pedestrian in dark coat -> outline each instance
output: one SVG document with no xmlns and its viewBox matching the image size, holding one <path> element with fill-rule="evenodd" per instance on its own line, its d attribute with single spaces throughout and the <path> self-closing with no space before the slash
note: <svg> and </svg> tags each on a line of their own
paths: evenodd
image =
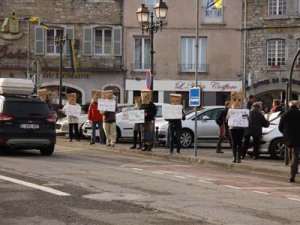
<svg viewBox="0 0 300 225">
<path fill-rule="evenodd" d="M 248 148 L 251 135 L 253 139 L 253 159 L 257 159 L 258 157 L 259 143 L 262 136 L 262 127 L 268 127 L 270 124 L 268 120 L 266 120 L 261 111 L 261 104 L 258 102 L 253 103 L 253 104 L 249 113 L 249 124 L 248 128 L 245 129 L 244 138 L 243 150 L 242 155 L 242 159 L 245 158 Z"/>
<path fill-rule="evenodd" d="M 288 111 L 284 113 L 281 117 L 279 125 L 279 130 L 283 135 L 283 141 L 286 145 L 288 147 L 289 155 L 289 161 L 291 166 L 290 177 L 289 181 L 291 182 L 295 182 L 295 177 L 298 172 L 299 150 L 300 152 L 300 135 L 299 131 L 300 125 L 300 119 L 299 102 L 297 101 L 291 101 L 289 104 L 290 107 Z"/>
</svg>

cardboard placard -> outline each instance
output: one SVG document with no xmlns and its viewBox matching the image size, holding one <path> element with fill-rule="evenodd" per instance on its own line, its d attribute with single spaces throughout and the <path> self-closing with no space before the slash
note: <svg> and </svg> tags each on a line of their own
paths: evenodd
<svg viewBox="0 0 300 225">
<path fill-rule="evenodd" d="M 177 105 L 163 104 L 162 107 L 162 115 L 164 119 L 182 119 L 182 112 L 183 106 L 181 105 Z"/>
<path fill-rule="evenodd" d="M 116 101 L 111 99 L 98 99 L 98 110 L 103 111 L 115 112 L 116 110 Z"/>
<path fill-rule="evenodd" d="M 93 102 L 97 102 L 99 101 L 97 100 L 102 98 L 102 91 L 100 90 L 93 90 L 92 93 L 92 98 Z"/>
<path fill-rule="evenodd" d="M 228 121 L 228 125 L 230 126 L 237 127 L 248 127 L 249 125 L 248 114 L 249 116 L 249 110 L 247 109 L 229 109 L 228 112 L 229 117 Z"/>
<path fill-rule="evenodd" d="M 65 115 L 66 114 L 68 116 L 80 117 L 81 113 L 81 107 L 78 105 L 72 105 L 68 104 L 66 107 Z"/>
<path fill-rule="evenodd" d="M 181 105 L 182 98 L 181 94 L 170 94 L 170 104 L 173 105 Z"/>
<path fill-rule="evenodd" d="M 113 99 L 113 90 L 106 90 L 108 91 L 104 91 L 103 94 L 103 98 L 106 99 Z"/>
<path fill-rule="evenodd" d="M 145 114 L 144 110 L 130 110 L 132 111 L 128 111 L 128 119 L 130 123 L 144 123 L 145 121 Z"/>
<path fill-rule="evenodd" d="M 151 102 L 152 98 L 152 91 L 150 90 L 142 90 L 141 93 L 142 104 L 149 104 Z"/>
<path fill-rule="evenodd" d="M 70 93 L 66 94 L 67 99 L 69 104 L 71 105 L 75 105 L 76 103 L 76 93 Z"/>
<path fill-rule="evenodd" d="M 39 97 L 42 101 L 46 101 L 47 99 L 47 89 L 39 89 L 38 91 L 38 95 Z"/>
</svg>

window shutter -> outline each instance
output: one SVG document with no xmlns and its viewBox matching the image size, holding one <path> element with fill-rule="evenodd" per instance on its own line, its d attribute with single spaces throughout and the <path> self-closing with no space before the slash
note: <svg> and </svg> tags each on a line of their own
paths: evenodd
<svg viewBox="0 0 300 225">
<path fill-rule="evenodd" d="M 121 27 L 115 27 L 113 30 L 113 54 L 116 56 L 121 56 L 122 54 L 122 32 Z"/>
<path fill-rule="evenodd" d="M 70 40 L 74 38 L 74 28 L 67 28 L 65 29 L 66 37 Z M 67 41 L 64 48 L 65 48 L 64 51 L 66 54 L 66 55 L 70 55 L 70 52 L 69 41 Z"/>
<path fill-rule="evenodd" d="M 90 27 L 84 27 L 84 34 L 83 39 L 84 37 L 83 46 L 83 55 L 92 55 L 92 45 L 93 29 Z"/>
<path fill-rule="evenodd" d="M 35 43 L 34 48 L 35 46 L 34 50 L 36 55 L 44 55 L 44 29 L 40 27 L 36 26 L 35 27 Z"/>
</svg>

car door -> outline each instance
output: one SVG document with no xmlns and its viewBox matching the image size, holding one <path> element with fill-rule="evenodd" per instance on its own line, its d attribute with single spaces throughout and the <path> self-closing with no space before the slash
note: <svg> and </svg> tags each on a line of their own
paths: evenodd
<svg viewBox="0 0 300 225">
<path fill-rule="evenodd" d="M 222 108 L 213 108 L 199 114 L 198 113 L 197 120 L 197 131 L 198 139 L 201 140 L 213 140 L 218 139 L 219 133 L 219 127 L 216 123 L 215 121 L 217 114 Z"/>
</svg>

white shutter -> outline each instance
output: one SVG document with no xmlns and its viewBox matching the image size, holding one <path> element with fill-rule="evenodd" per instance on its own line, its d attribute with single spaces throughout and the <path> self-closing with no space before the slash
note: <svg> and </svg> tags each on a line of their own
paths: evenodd
<svg viewBox="0 0 300 225">
<path fill-rule="evenodd" d="M 93 41 L 92 43 L 93 38 L 92 40 L 93 34 L 93 29 L 90 27 L 84 27 L 83 44 L 83 55 L 92 55 L 92 47 Z"/>
<path fill-rule="evenodd" d="M 70 40 L 74 38 L 74 28 L 71 28 L 69 27 L 65 29 L 66 37 Z M 65 51 L 66 55 L 70 55 L 70 48 L 69 41 L 67 41 L 64 48 L 64 53 Z"/>
<path fill-rule="evenodd" d="M 114 27 L 113 32 L 113 54 L 116 56 L 121 56 L 122 54 L 122 27 Z"/>
<path fill-rule="evenodd" d="M 45 33 L 44 28 L 43 28 L 36 26 L 35 27 L 35 38 L 34 51 L 36 55 L 44 55 L 44 37 Z"/>
</svg>

